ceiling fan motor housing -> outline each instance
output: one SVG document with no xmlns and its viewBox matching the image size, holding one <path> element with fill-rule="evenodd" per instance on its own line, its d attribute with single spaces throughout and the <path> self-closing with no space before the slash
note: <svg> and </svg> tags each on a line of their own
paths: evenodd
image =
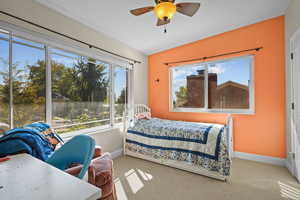
<svg viewBox="0 0 300 200">
<path fill-rule="evenodd" d="M 155 3 L 158 4 L 164 2 L 176 3 L 175 2 L 175 0 L 155 0 Z"/>
</svg>

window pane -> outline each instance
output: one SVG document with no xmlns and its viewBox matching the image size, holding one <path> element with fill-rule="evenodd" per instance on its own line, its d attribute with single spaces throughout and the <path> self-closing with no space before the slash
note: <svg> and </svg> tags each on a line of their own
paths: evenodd
<svg viewBox="0 0 300 200">
<path fill-rule="evenodd" d="M 209 87 L 208 94 L 209 92 L 208 101 L 208 107 L 215 109 L 250 109 L 249 100 L 249 93 L 251 73 L 251 69 L 252 57 L 243 57 L 241 58 L 233 59 L 226 61 L 214 63 L 209 65 L 208 69 L 209 79 Z"/>
<path fill-rule="evenodd" d="M 9 45 L 8 41 L 0 40 L 0 124 L 3 123 L 9 125 L 10 125 L 9 115 L 9 100 L 10 102 L 9 93 L 10 95 L 9 89 L 10 91 L 9 82 Z"/>
<path fill-rule="evenodd" d="M 114 76 L 114 83 L 115 87 L 114 91 L 115 105 L 115 122 L 118 123 L 122 122 L 122 120 L 123 114 L 126 108 L 128 100 L 128 93 L 127 78 L 128 70 L 124 68 L 120 67 L 115 67 Z"/>
<path fill-rule="evenodd" d="M 34 48 L 24 45 L 13 43 L 13 62 L 12 66 L 13 86 L 13 97 L 14 123 L 14 127 L 18 127 L 30 123 L 38 121 L 45 121 L 45 55 L 45 50 Z M 32 43 L 28 41 L 27 43 Z"/>
<path fill-rule="evenodd" d="M 51 50 L 51 52 L 56 52 L 51 54 L 52 80 L 52 125 L 57 128 L 59 133 L 67 132 L 109 124 L 110 122 L 110 111 L 108 90 L 109 86 L 109 65 L 105 63 L 89 58 L 57 50 Z"/>
<path fill-rule="evenodd" d="M 200 65 L 198 66 L 186 67 L 176 68 L 172 69 L 172 95 L 173 97 L 172 102 L 174 108 L 203 108 L 205 104 L 205 67 Z"/>
</svg>

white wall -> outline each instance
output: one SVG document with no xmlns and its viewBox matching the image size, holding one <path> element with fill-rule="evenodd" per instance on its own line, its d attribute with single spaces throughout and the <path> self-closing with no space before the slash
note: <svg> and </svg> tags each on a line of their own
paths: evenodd
<svg viewBox="0 0 300 200">
<path fill-rule="evenodd" d="M 78 22 L 60 14 L 32 0 L 0 0 L 0 7 L 1 10 L 22 18 L 49 28 L 61 33 L 74 37 L 78 39 L 102 48 L 119 54 L 128 57 L 141 61 L 143 64 L 136 64 L 134 74 L 134 99 L 135 103 L 147 104 L 147 96 L 148 92 L 147 81 L 147 56 L 136 50 L 120 42 L 90 28 Z M 119 130 L 113 130 L 113 131 L 98 133 L 100 134 L 93 135 L 99 145 L 103 146 L 105 151 L 114 151 L 122 147 L 122 137 Z M 48 32 L 7 16 L 0 14 L 0 20 L 14 24 L 21 27 L 42 33 L 64 40 L 70 43 L 74 42 L 67 39 Z"/>
<path fill-rule="evenodd" d="M 291 77 L 290 56 L 290 39 L 292 36 L 296 31 L 296 30 L 300 28 L 300 0 L 291 0 L 285 16 L 285 23 L 286 45 L 286 97 L 287 95 L 286 102 L 286 107 L 287 113 L 286 111 L 287 140 L 287 154 L 288 162 L 291 163 L 291 155 L 289 155 L 289 152 L 291 152 L 291 140 L 290 138 L 291 130 L 290 126 L 291 122 L 291 101 L 292 103 L 291 96 Z"/>
</svg>

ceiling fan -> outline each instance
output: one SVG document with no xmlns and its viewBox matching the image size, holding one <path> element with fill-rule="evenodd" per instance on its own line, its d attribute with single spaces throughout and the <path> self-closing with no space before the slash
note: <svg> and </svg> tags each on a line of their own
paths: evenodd
<svg viewBox="0 0 300 200">
<path fill-rule="evenodd" d="M 157 25 L 158 26 L 164 25 L 168 24 L 176 12 L 176 11 L 184 15 L 192 17 L 198 10 L 200 6 L 200 3 L 193 3 L 189 2 L 179 3 L 175 4 L 175 0 L 155 0 L 156 6 L 152 6 L 135 9 L 131 10 L 130 13 L 136 16 L 138 16 L 149 12 L 154 10 L 154 12 L 158 18 Z"/>
</svg>

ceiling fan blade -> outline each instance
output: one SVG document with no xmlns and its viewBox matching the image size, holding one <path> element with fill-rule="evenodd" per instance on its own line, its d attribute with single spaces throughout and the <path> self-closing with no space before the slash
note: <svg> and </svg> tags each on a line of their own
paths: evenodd
<svg viewBox="0 0 300 200">
<path fill-rule="evenodd" d="M 200 3 L 178 3 L 177 5 L 176 3 L 177 11 L 180 13 L 184 15 L 190 16 L 191 17 L 197 12 L 200 7 Z"/>
<path fill-rule="evenodd" d="M 130 13 L 136 16 L 138 16 L 144 14 L 153 10 L 155 8 L 152 6 L 148 7 L 146 7 L 135 9 L 130 11 Z"/>
<path fill-rule="evenodd" d="M 158 18 L 157 25 L 158 26 L 160 26 L 165 25 L 169 23 L 170 23 L 170 19 L 169 19 L 166 21 L 159 19 Z"/>
</svg>

